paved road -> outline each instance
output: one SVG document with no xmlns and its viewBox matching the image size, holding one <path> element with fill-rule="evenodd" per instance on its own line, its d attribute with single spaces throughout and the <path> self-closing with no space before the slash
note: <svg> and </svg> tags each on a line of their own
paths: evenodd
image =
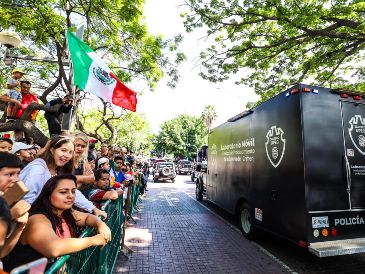
<svg viewBox="0 0 365 274">
<path fill-rule="evenodd" d="M 122 254 L 118 258 L 114 273 L 254 273 L 287 273 L 286 269 L 273 259 L 262 251 L 259 246 L 243 238 L 237 229 L 194 199 L 195 185 L 188 181 L 189 176 L 179 176 L 175 184 L 169 183 L 149 183 L 147 195 L 143 200 L 139 214 L 135 214 L 136 224 L 129 226 L 126 232 L 126 244 L 134 251 L 127 260 Z"/>
<path fill-rule="evenodd" d="M 235 224 L 234 218 L 207 201 L 200 203 L 195 200 L 195 185 L 190 181 L 189 176 L 178 176 L 176 183 L 149 183 L 149 191 L 143 202 L 143 208 L 138 216 L 137 224 L 128 228 L 126 235 L 129 246 L 135 251 L 128 260 L 120 254 L 114 273 L 284 273 L 365 273 L 365 255 L 360 254 L 323 258 L 317 258 L 306 250 L 292 243 L 270 234 L 262 233 L 261 237 L 255 242 L 251 242 L 243 238 Z"/>
</svg>

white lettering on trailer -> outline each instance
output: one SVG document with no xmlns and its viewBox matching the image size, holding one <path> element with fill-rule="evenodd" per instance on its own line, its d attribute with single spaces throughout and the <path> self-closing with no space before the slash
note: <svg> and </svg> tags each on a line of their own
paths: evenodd
<svg viewBox="0 0 365 274">
<path fill-rule="evenodd" d="M 250 147 L 254 147 L 255 145 L 255 139 L 252 137 L 241 141 L 235 142 L 237 143 L 225 144 L 221 144 L 221 151 L 232 150 L 237 149 Z"/>
<path fill-rule="evenodd" d="M 363 217 L 362 217 L 356 216 L 358 217 L 346 218 L 335 219 L 335 226 L 341 225 L 340 226 L 358 225 L 365 224 Z"/>
<path fill-rule="evenodd" d="M 224 162 L 242 162 L 243 164 L 247 164 L 254 161 L 255 147 L 254 149 L 255 144 L 255 140 L 254 137 L 252 137 L 239 141 L 234 142 L 236 143 L 225 144 L 221 144 L 220 147 Z"/>
</svg>

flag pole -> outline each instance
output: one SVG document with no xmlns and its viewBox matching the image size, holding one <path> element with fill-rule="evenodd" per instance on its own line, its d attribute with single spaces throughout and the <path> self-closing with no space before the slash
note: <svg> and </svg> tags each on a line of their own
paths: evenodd
<svg viewBox="0 0 365 274">
<path fill-rule="evenodd" d="M 71 131 L 73 127 L 72 122 L 73 113 L 74 113 L 76 106 L 76 88 L 74 84 L 74 77 L 72 60 L 71 55 L 68 44 L 67 29 L 66 31 L 66 45 L 68 49 L 69 63 L 69 70 L 70 68 L 69 75 L 69 79 L 71 87 L 71 89 L 70 94 L 73 100 L 73 106 L 69 112 L 64 115 L 63 123 L 62 126 L 64 130 L 66 130 Z M 83 37 L 84 29 L 84 25 L 81 26 L 81 27 L 77 29 L 76 34 L 76 36 L 80 38 L 81 40 Z"/>
</svg>

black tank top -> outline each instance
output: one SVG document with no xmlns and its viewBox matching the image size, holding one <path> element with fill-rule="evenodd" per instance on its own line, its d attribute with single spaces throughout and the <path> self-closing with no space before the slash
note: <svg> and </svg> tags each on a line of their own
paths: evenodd
<svg viewBox="0 0 365 274">
<path fill-rule="evenodd" d="M 3 267 L 4 271 L 9 272 L 16 267 L 33 261 L 41 258 L 44 257 L 44 256 L 28 245 L 24 245 L 19 242 L 18 242 L 14 248 L 9 254 L 9 255 L 4 258 L 3 259 Z M 54 260 L 55 259 L 49 259 L 47 266 L 48 269 L 52 264 Z"/>
<path fill-rule="evenodd" d="M 80 161 L 77 168 L 75 168 L 73 173 L 75 174 L 73 175 L 83 175 L 84 171 L 84 161 Z"/>
</svg>

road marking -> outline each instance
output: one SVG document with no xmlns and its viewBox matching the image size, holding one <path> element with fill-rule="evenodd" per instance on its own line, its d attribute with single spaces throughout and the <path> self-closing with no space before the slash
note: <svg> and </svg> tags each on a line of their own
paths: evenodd
<svg viewBox="0 0 365 274">
<path fill-rule="evenodd" d="M 162 194 L 169 205 L 170 206 L 175 206 L 168 196 L 168 193 L 164 191 L 163 191 L 159 194 Z"/>
<path fill-rule="evenodd" d="M 281 260 L 271 253 L 266 249 L 255 242 L 251 241 L 250 241 L 253 245 L 260 249 L 261 251 L 272 259 L 289 272 L 293 274 L 297 274 L 298 273 L 293 270 L 286 264 Z M 240 230 L 235 226 L 234 226 L 222 217 L 216 213 L 200 202 L 196 201 L 195 197 L 190 196 L 188 193 L 184 192 L 188 197 L 192 199 L 197 203 L 212 213 L 221 220 L 234 230 L 239 233 L 242 234 Z"/>
</svg>

